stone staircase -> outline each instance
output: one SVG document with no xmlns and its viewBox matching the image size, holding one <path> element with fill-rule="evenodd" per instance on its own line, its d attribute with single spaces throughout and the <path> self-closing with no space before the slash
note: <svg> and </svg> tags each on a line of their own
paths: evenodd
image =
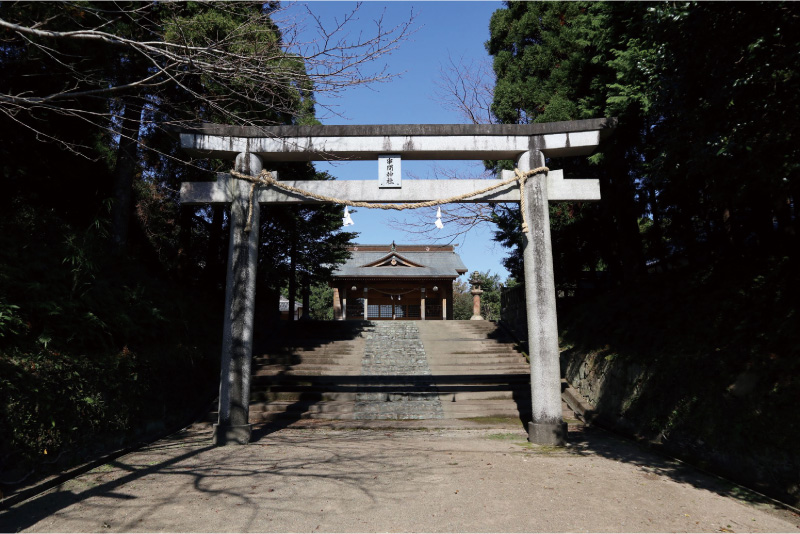
<svg viewBox="0 0 800 534">
<path fill-rule="evenodd" d="M 306 419 L 353 420 L 386 420 L 508 418 L 525 422 L 530 420 L 529 364 L 515 348 L 515 341 L 500 327 L 489 321 L 350 321 L 325 322 L 290 322 L 261 354 L 254 357 L 250 417 L 252 423 L 279 421 L 286 423 Z M 209 420 L 216 421 L 216 413 L 210 413 Z M 565 411 L 565 418 L 575 417 Z"/>
<path fill-rule="evenodd" d="M 502 328 L 490 321 L 441 321 L 443 322 L 420 322 L 420 338 L 427 351 L 430 370 L 436 381 L 444 415 L 448 419 L 457 419 L 481 417 L 517 417 L 526 422 L 530 419 L 531 402 L 529 365 L 520 352 L 515 349 L 515 340 Z"/>
<path fill-rule="evenodd" d="M 355 401 L 365 344 L 364 331 L 370 327 L 370 323 L 363 321 L 301 321 L 284 324 L 280 335 L 271 341 L 265 351 L 260 355 L 254 356 L 252 366 L 250 421 L 255 424 L 280 419 L 353 419 Z"/>
<path fill-rule="evenodd" d="M 361 378 L 355 403 L 354 420 L 389 420 L 440 419 L 444 418 L 437 388 L 429 366 L 426 350 L 421 340 L 418 326 L 421 321 L 385 321 L 372 323 L 365 331 L 365 349 L 361 364 Z"/>
</svg>

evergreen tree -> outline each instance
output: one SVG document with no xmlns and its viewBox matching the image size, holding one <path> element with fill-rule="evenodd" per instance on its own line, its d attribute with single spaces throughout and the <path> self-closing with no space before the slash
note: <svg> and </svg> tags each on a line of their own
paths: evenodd
<svg viewBox="0 0 800 534">
<path fill-rule="evenodd" d="M 601 105 L 603 94 L 596 94 L 596 87 L 604 75 L 603 65 L 596 59 L 613 32 L 602 24 L 609 7 L 604 4 L 573 2 L 508 2 L 506 8 L 495 12 L 490 23 L 491 36 L 486 48 L 494 58 L 494 68 L 497 79 L 492 110 L 502 123 L 533 123 L 593 118 L 606 108 Z M 564 168 L 569 175 L 599 175 L 604 202 L 600 206 L 566 203 L 551 206 L 551 226 L 557 283 L 574 280 L 579 271 L 597 269 L 600 256 L 619 279 L 634 279 L 642 266 L 633 189 L 634 176 L 630 168 L 637 155 L 626 146 L 625 123 L 621 121 L 614 138 L 593 161 L 604 161 L 600 169 L 588 170 L 586 158 L 567 158 L 547 162 L 552 168 Z M 519 208 L 502 208 L 497 210 L 495 220 L 499 228 L 496 238 L 507 246 L 515 247 L 505 264 L 515 279 L 523 280 Z"/>
<path fill-rule="evenodd" d="M 262 306 L 277 310 L 277 299 L 285 288 L 292 312 L 298 293 L 298 288 L 310 289 L 312 285 L 330 282 L 332 272 L 338 264 L 342 263 L 349 257 L 346 247 L 358 234 L 341 230 L 343 208 L 333 205 L 272 205 L 262 213 L 261 223 L 259 257 L 259 291 L 265 300 Z M 332 179 L 328 173 L 316 173 L 310 164 L 286 164 L 278 171 L 280 176 L 289 175 L 298 180 L 319 179 L 323 180 Z"/>
<path fill-rule="evenodd" d="M 509 2 L 492 17 L 488 51 L 493 57 L 497 80 L 492 110 L 501 122 L 522 123 L 614 116 L 619 118 L 617 130 L 589 160 L 549 161 L 549 165 L 578 175 L 599 177 L 603 200 L 597 205 L 551 205 L 557 280 L 573 280 L 580 270 L 606 269 L 618 280 L 633 280 L 641 273 L 645 260 L 704 262 L 717 258 L 757 257 L 777 252 L 796 254 L 797 144 L 793 142 L 798 126 L 797 38 L 800 10 L 791 3 L 691 3 L 681 4 L 545 2 Z M 498 209 L 498 240 L 509 246 L 520 246 L 517 209 Z M 516 278 L 521 277 L 521 252 L 518 247 L 506 264 Z"/>
</svg>

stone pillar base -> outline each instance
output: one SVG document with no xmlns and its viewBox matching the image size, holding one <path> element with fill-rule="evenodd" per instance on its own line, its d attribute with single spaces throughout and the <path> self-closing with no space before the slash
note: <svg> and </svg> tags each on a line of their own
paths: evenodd
<svg viewBox="0 0 800 534">
<path fill-rule="evenodd" d="M 479 320 L 483 321 L 485 319 L 480 315 L 474 315 L 469 319 L 472 320 Z"/>
<path fill-rule="evenodd" d="M 566 443 L 567 431 L 568 433 L 567 423 L 563 421 L 559 423 L 540 423 L 528 422 L 528 441 L 532 443 L 540 445 L 559 446 L 564 446 Z"/>
<path fill-rule="evenodd" d="M 252 424 L 242 425 L 224 425 L 214 424 L 212 442 L 214 446 L 237 445 L 245 445 L 249 443 L 251 436 L 252 428 Z"/>
</svg>

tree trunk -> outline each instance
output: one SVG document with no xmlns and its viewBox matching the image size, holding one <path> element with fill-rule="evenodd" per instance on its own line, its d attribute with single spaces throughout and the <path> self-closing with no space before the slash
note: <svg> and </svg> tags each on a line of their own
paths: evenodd
<svg viewBox="0 0 800 534">
<path fill-rule="evenodd" d="M 179 243 L 177 263 L 178 274 L 182 279 L 188 275 L 192 276 L 190 260 L 190 254 L 192 227 L 192 218 L 194 214 L 194 206 L 181 205 L 179 208 Z"/>
<path fill-rule="evenodd" d="M 223 251 L 227 249 L 225 245 L 225 233 L 223 232 L 224 218 L 224 207 L 221 205 L 211 205 L 212 214 L 209 232 L 209 239 L 206 254 L 205 281 L 213 287 L 217 287 L 224 283 L 225 263 Z"/>
<path fill-rule="evenodd" d="M 111 212 L 111 251 L 114 256 L 121 256 L 126 252 L 133 207 L 133 184 L 135 175 L 138 137 L 139 115 L 134 107 L 130 103 L 125 103 L 121 119 L 121 132 L 113 178 L 113 202 Z"/>
<path fill-rule="evenodd" d="M 606 180 L 600 182 L 606 187 L 602 194 L 607 204 L 612 220 L 610 225 L 614 234 L 610 241 L 614 243 L 613 254 L 618 263 L 620 279 L 625 284 L 635 281 L 643 272 L 644 263 L 641 239 L 639 233 L 638 219 L 639 215 L 635 201 L 635 187 L 630 176 L 630 171 L 625 152 L 627 146 L 633 146 L 633 139 L 635 132 L 619 128 L 615 136 L 614 143 L 609 152 Z"/>
<path fill-rule="evenodd" d="M 290 263 L 289 284 L 288 291 L 289 321 L 293 321 L 295 318 L 295 299 L 297 291 L 296 277 L 297 263 L 297 242 L 296 219 L 293 219 L 293 224 L 291 236 Z"/>
<path fill-rule="evenodd" d="M 302 283 L 302 296 L 303 300 L 302 313 L 301 319 L 306 320 L 310 320 L 310 284 L 309 277 L 308 273 L 304 273 Z"/>
<path fill-rule="evenodd" d="M 651 242 L 653 245 L 652 256 L 659 261 L 664 269 L 666 269 L 666 251 L 662 226 L 662 220 L 660 208 L 657 197 L 657 190 L 655 184 L 651 181 L 649 185 L 648 191 L 653 224 L 651 234 Z"/>
</svg>

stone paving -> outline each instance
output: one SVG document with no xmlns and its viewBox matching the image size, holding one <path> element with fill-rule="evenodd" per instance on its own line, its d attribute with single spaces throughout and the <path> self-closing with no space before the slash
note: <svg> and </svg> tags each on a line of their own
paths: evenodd
<svg viewBox="0 0 800 534">
<path fill-rule="evenodd" d="M 364 332 L 365 346 L 361 369 L 361 378 L 355 404 L 354 418 L 358 420 L 388 420 L 443 419 L 443 412 L 437 389 L 432 383 L 430 370 L 425 350 L 420 338 L 417 324 L 412 321 L 373 322 Z"/>
</svg>

